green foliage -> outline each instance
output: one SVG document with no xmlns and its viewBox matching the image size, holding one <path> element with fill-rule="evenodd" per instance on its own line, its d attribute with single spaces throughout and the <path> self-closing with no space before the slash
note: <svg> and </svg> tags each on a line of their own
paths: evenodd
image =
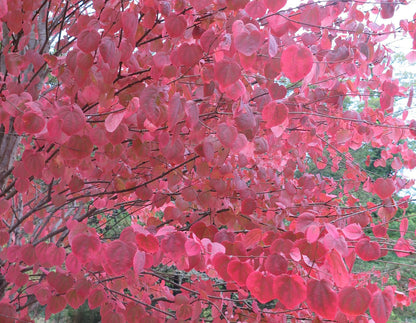
<svg viewBox="0 0 416 323">
<path fill-rule="evenodd" d="M 88 225 L 96 228 L 97 232 L 102 235 L 104 239 L 115 239 L 119 237 L 123 229 L 131 225 L 131 218 L 128 212 L 123 208 L 113 210 L 112 215 L 104 214 L 98 216 L 90 217 L 88 221 Z"/>
</svg>

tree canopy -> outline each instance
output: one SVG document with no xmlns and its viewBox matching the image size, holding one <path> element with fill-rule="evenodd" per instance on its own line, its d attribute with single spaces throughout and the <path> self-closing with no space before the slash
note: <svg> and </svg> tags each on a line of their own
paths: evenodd
<svg viewBox="0 0 416 323">
<path fill-rule="evenodd" d="M 308 1 L 288 10 L 284 0 L 0 0 L 1 33 L 0 82 L 0 317 L 2 322 L 29 321 L 34 304 L 45 306 L 46 319 L 69 306 L 76 309 L 87 302 L 90 309 L 100 308 L 102 322 L 163 322 L 168 321 L 283 322 L 292 319 L 387 322 L 394 307 L 407 306 L 415 300 L 415 280 L 411 279 L 404 290 L 389 284 L 388 277 L 373 269 L 356 272 L 352 269 L 357 261 L 372 262 L 391 253 L 400 259 L 414 255 L 413 233 L 408 233 L 409 221 L 406 212 L 412 197 L 396 194 L 414 183 L 399 176 L 399 171 L 416 167 L 416 154 L 408 145 L 416 135 L 416 121 L 408 119 L 408 109 L 399 116 L 393 115 L 395 98 L 408 97 L 408 108 L 412 108 L 413 91 L 394 79 L 388 37 L 407 37 L 414 42 L 406 57 L 410 62 L 416 58 L 416 25 L 413 19 L 394 23 L 396 10 L 407 1 Z M 390 239 L 388 232 L 390 223 L 399 221 L 399 234 Z M 344 103 L 346 99 L 364 102 L 361 110 Z"/>
</svg>

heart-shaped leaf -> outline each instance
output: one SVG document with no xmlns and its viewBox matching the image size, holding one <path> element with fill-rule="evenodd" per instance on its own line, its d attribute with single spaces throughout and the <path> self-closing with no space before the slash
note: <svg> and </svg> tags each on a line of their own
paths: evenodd
<svg viewBox="0 0 416 323">
<path fill-rule="evenodd" d="M 339 304 L 340 310 L 344 313 L 348 315 L 355 315 L 353 316 L 364 314 L 368 307 L 370 303 L 371 299 L 371 294 L 367 288 L 357 288 L 349 286 L 342 289 L 339 294 Z"/>
<path fill-rule="evenodd" d="M 381 250 L 379 244 L 376 242 L 372 242 L 365 238 L 361 238 L 363 239 L 359 240 L 355 247 L 356 252 L 357 254 L 362 260 L 367 261 L 371 261 L 380 258 L 381 254 Z"/>
<path fill-rule="evenodd" d="M 300 276 L 283 274 L 277 277 L 274 282 L 273 287 L 275 297 L 288 309 L 293 309 L 295 308 L 306 299 L 306 288 L 305 284 L 303 280 Z"/>
<path fill-rule="evenodd" d="M 308 282 L 307 289 L 307 302 L 311 310 L 312 310 L 324 318 L 332 320 L 335 318 L 338 308 L 338 297 L 336 293 L 332 288 L 332 284 L 328 280 L 325 279 L 321 280 L 312 280 Z"/>
<path fill-rule="evenodd" d="M 296 82 L 304 78 L 311 71 L 313 64 L 313 56 L 309 49 L 305 47 L 296 45 L 291 45 L 283 50 L 281 58 L 281 62 L 282 70 L 285 76 L 289 78 L 291 82 Z"/>
<path fill-rule="evenodd" d="M 248 289 L 251 293 L 259 302 L 264 304 L 269 302 L 274 299 L 273 288 L 269 288 L 273 285 L 273 277 L 269 275 L 270 276 L 265 276 L 261 273 L 257 271 L 253 271 L 247 278 L 246 284 Z"/>
</svg>

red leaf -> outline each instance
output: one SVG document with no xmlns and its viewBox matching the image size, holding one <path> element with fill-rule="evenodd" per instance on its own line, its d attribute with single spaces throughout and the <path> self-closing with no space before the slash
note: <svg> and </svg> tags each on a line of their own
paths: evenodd
<svg viewBox="0 0 416 323">
<path fill-rule="evenodd" d="M 172 37 L 180 37 L 185 32 L 187 25 L 186 18 L 182 15 L 177 15 L 172 13 L 172 14 L 165 18 L 165 27 L 168 34 Z"/>
<path fill-rule="evenodd" d="M 105 261 L 104 266 L 108 266 L 112 274 L 118 275 L 122 275 L 131 268 L 133 267 L 133 258 L 136 252 L 131 246 L 120 240 L 116 240 L 111 242 L 107 245 L 105 245 L 105 249 L 104 260 Z"/>
<path fill-rule="evenodd" d="M 185 115 L 184 105 L 178 93 L 176 93 L 170 100 L 168 108 L 168 122 L 169 130 L 171 130 L 175 127 L 177 123 L 183 120 Z"/>
<path fill-rule="evenodd" d="M 217 130 L 217 136 L 220 141 L 225 147 L 230 148 L 232 147 L 236 139 L 238 134 L 237 130 L 234 126 L 230 126 L 224 123 L 218 125 Z"/>
<path fill-rule="evenodd" d="M 241 204 L 241 213 L 245 215 L 251 215 L 255 211 L 257 206 L 256 201 L 255 199 L 249 198 L 248 199 L 244 199 Z"/>
<path fill-rule="evenodd" d="M 190 239 L 186 241 L 185 246 L 186 254 L 190 257 L 197 256 L 201 254 L 201 246 L 195 241 Z"/>
<path fill-rule="evenodd" d="M 77 293 L 78 292 L 74 289 L 68 291 L 65 296 L 67 302 L 72 308 L 77 309 L 85 302 L 85 297 L 83 297 Z"/>
<path fill-rule="evenodd" d="M 303 46 L 291 45 L 283 50 L 281 58 L 281 64 L 282 70 L 285 76 L 289 78 L 291 82 L 296 82 L 300 80 L 306 76 L 311 71 L 313 64 L 313 56 L 309 49 Z"/>
<path fill-rule="evenodd" d="M 395 191 L 395 186 L 394 181 L 390 178 L 384 179 L 382 178 L 378 178 L 374 183 L 374 192 L 383 200 L 389 198 Z"/>
<path fill-rule="evenodd" d="M 245 11 L 246 11 L 248 15 L 255 19 L 259 18 L 265 15 L 267 8 L 262 0 L 254 0 L 254 1 L 250 1 L 245 7 Z"/>
<path fill-rule="evenodd" d="M 288 275 L 284 274 L 277 277 L 274 282 L 273 287 L 275 297 L 288 309 L 294 309 L 301 303 L 306 299 L 306 288 L 305 284 L 303 280 L 300 276 L 294 275 Z"/>
<path fill-rule="evenodd" d="M 381 250 L 379 244 L 376 242 L 372 242 L 366 238 L 361 238 L 363 239 L 359 240 L 355 247 L 355 250 L 357 254 L 362 260 L 366 261 L 370 261 L 375 260 L 381 257 Z"/>
<path fill-rule="evenodd" d="M 98 288 L 96 288 L 91 291 L 88 297 L 88 304 L 90 309 L 94 309 L 102 305 L 107 298 L 106 294 L 105 293 L 102 289 Z"/>
<path fill-rule="evenodd" d="M 47 280 L 50 285 L 60 294 L 66 293 L 74 284 L 74 280 L 71 276 L 63 274 L 56 272 L 50 272 L 47 276 Z"/>
<path fill-rule="evenodd" d="M 76 274 L 80 272 L 81 268 L 81 264 L 77 257 L 74 253 L 72 253 L 68 255 L 65 261 L 66 267 L 70 273 Z"/>
<path fill-rule="evenodd" d="M 394 247 L 396 254 L 399 257 L 406 257 L 410 255 L 415 251 L 414 247 L 410 245 L 409 241 L 401 237 L 398 240 Z M 399 252 L 402 251 L 404 252 Z"/>
<path fill-rule="evenodd" d="M 233 260 L 228 264 L 227 269 L 227 271 L 233 281 L 234 280 L 238 285 L 243 286 L 245 286 L 249 274 L 253 272 L 253 269 L 251 265 L 247 262 L 241 262 L 238 260 Z"/>
<path fill-rule="evenodd" d="M 146 262 L 146 254 L 143 252 L 139 250 L 135 253 L 133 260 L 133 267 L 134 271 L 137 276 L 141 274 L 145 266 Z"/>
<path fill-rule="evenodd" d="M 121 55 L 116 46 L 113 40 L 109 37 L 105 37 L 101 40 L 101 44 L 99 45 L 99 49 L 101 56 L 104 62 L 108 64 L 111 69 L 115 69 L 118 65 L 121 57 Z"/>
<path fill-rule="evenodd" d="M 351 287 L 346 287 L 341 290 L 339 294 L 339 304 L 340 310 L 344 313 L 348 315 L 352 315 L 354 316 L 364 314 L 368 307 L 370 303 L 371 299 L 371 294 L 367 288 L 356 288 L 349 286 Z"/>
<path fill-rule="evenodd" d="M 329 270 L 331 274 L 336 285 L 340 287 L 343 287 L 349 284 L 349 273 L 343 260 L 343 259 L 339 253 L 336 249 L 333 249 L 327 256 L 327 263 L 329 267 Z"/>
<path fill-rule="evenodd" d="M 296 218 L 296 232 L 305 232 L 308 227 L 313 224 L 315 219 L 315 215 L 311 213 L 305 212 L 301 214 Z"/>
<path fill-rule="evenodd" d="M 180 232 L 172 232 L 174 233 L 170 233 L 167 237 L 162 240 L 160 245 L 162 252 L 166 254 L 169 257 L 174 260 L 178 259 L 184 255 L 186 253 L 185 248 L 185 243 L 187 239 L 184 233 Z"/>
<path fill-rule="evenodd" d="M 125 319 L 126 317 L 127 322 L 132 323 L 139 323 L 143 322 L 143 319 L 146 313 L 146 312 L 142 305 L 138 304 L 135 302 L 130 302 L 124 307 L 126 307 L 126 311 L 124 313 Z"/>
<path fill-rule="evenodd" d="M 273 275 L 278 275 L 286 273 L 288 269 L 288 261 L 282 256 L 278 254 L 272 254 L 267 257 L 265 263 L 265 269 L 270 273 L 275 274 Z"/>
<path fill-rule="evenodd" d="M 105 127 L 106 130 L 111 133 L 115 131 L 118 127 L 124 118 L 125 112 L 120 112 L 118 113 L 113 113 L 107 116 L 104 123 Z"/>
<path fill-rule="evenodd" d="M 124 11 L 121 16 L 121 20 L 123 28 L 123 33 L 128 37 L 134 37 L 136 33 L 138 25 L 138 19 L 137 15 L 133 12 L 129 11 Z"/>
<path fill-rule="evenodd" d="M 36 113 L 31 111 L 27 112 L 25 112 L 21 117 L 16 119 L 16 130 L 20 133 L 27 132 L 25 133 L 34 134 L 41 132 L 44 128 L 46 123 L 45 122 L 44 118 Z"/>
<path fill-rule="evenodd" d="M 325 279 L 321 280 L 312 280 L 308 282 L 307 289 L 307 302 L 311 310 L 312 310 L 324 318 L 332 320 L 335 318 L 338 308 L 338 298 L 337 293 L 333 291 L 331 283 L 328 280 Z"/>
<path fill-rule="evenodd" d="M 389 19 L 393 17 L 394 15 L 396 4 L 396 2 L 392 0 L 386 0 L 382 2 L 381 3 L 381 11 L 380 11 L 382 19 Z"/>
<path fill-rule="evenodd" d="M 380 108 L 383 110 L 387 110 L 392 107 L 393 101 L 394 98 L 391 96 L 383 92 L 382 92 L 380 96 Z"/>
<path fill-rule="evenodd" d="M 66 253 L 64 248 L 60 247 L 58 247 L 54 244 L 49 244 L 47 249 L 46 254 L 52 266 L 58 266 L 62 265 L 65 259 L 65 257 Z"/>
<path fill-rule="evenodd" d="M 320 227 L 316 224 L 311 224 L 306 230 L 305 235 L 306 233 L 306 239 L 308 243 L 312 243 L 318 240 L 318 239 L 320 235 Z"/>
<path fill-rule="evenodd" d="M 270 11 L 272 12 L 276 12 L 278 11 L 286 5 L 287 0 L 264 0 L 265 4 Z"/>
<path fill-rule="evenodd" d="M 88 259 L 99 251 L 101 246 L 100 241 L 97 237 L 93 236 L 89 236 L 85 234 L 78 234 L 72 241 L 72 250 L 75 255 L 83 262 L 86 262 Z"/>
<path fill-rule="evenodd" d="M 49 288 L 45 285 L 41 285 L 37 287 L 34 292 L 36 298 L 40 305 L 46 305 L 51 295 L 51 292 Z"/>
<path fill-rule="evenodd" d="M 159 240 L 151 234 L 145 235 L 139 232 L 136 236 L 136 241 L 139 248 L 140 249 L 146 252 L 151 253 L 156 253 L 159 249 Z"/>
<path fill-rule="evenodd" d="M 14 320 L 19 317 L 18 316 L 16 311 L 14 307 L 12 305 L 4 303 L 0 303 L 0 321 L 3 323 L 14 323 L 19 321 L 21 320 Z"/>
<path fill-rule="evenodd" d="M 282 124 L 288 117 L 288 110 L 285 104 L 279 104 L 273 101 L 272 101 L 263 108 L 262 115 L 264 121 L 265 119 L 266 123 L 266 128 L 271 128 L 278 125 Z"/>
<path fill-rule="evenodd" d="M 215 269 L 221 278 L 227 281 L 231 280 L 231 278 L 227 270 L 230 259 L 228 256 L 223 253 L 216 253 L 212 260 L 212 263 Z"/>
<path fill-rule="evenodd" d="M 257 271 L 253 271 L 247 278 L 246 284 L 248 289 L 252 295 L 252 296 L 256 298 L 259 302 L 264 304 L 269 302 L 274 299 L 274 294 L 272 288 L 269 287 L 273 285 L 273 277 L 269 275 L 270 276 L 265 276 L 261 273 Z"/>
<path fill-rule="evenodd" d="M 0 229 L 0 245 L 3 245 L 7 243 L 10 237 L 10 235 L 8 231 L 9 230 L 2 228 L 4 229 Z"/>
<path fill-rule="evenodd" d="M 34 246 L 30 244 L 27 244 L 23 246 L 20 251 L 22 260 L 28 265 L 30 266 L 36 263 L 37 257 L 36 259 L 35 248 Z"/>
<path fill-rule="evenodd" d="M 100 42 L 100 35 L 97 31 L 93 30 L 84 30 L 78 35 L 77 44 L 79 48 L 83 51 L 87 53 L 97 50 Z"/>
<path fill-rule="evenodd" d="M 30 174 L 36 177 L 36 178 L 40 178 L 42 177 L 42 173 L 45 166 L 45 161 L 44 157 L 40 154 L 30 150 L 26 150 L 23 154 L 22 159 L 25 170 Z"/>
<path fill-rule="evenodd" d="M 160 100 L 161 95 L 160 95 L 158 87 L 152 84 L 148 86 L 144 89 L 140 95 L 140 106 L 145 107 L 144 112 L 148 120 L 155 125 L 159 125 L 159 121 L 162 114 L 161 109 L 158 103 Z"/>
<path fill-rule="evenodd" d="M 221 86 L 226 87 L 234 83 L 240 78 L 241 74 L 241 69 L 239 65 L 235 62 L 230 60 L 223 60 L 219 62 L 217 62 L 214 66 L 214 74 L 215 78 L 219 83 Z"/>
<path fill-rule="evenodd" d="M 62 131 L 68 135 L 73 135 L 77 133 L 85 127 L 85 122 L 86 120 L 83 112 L 78 105 L 72 105 L 70 106 L 65 106 L 59 110 L 58 116 L 63 120 L 62 127 Z"/>
<path fill-rule="evenodd" d="M 61 153 L 63 158 L 71 160 L 76 159 L 82 159 L 90 155 L 93 149 L 93 145 L 89 137 L 85 136 L 74 135 L 69 138 L 61 147 Z"/>
<path fill-rule="evenodd" d="M 48 319 L 51 313 L 54 314 L 61 312 L 66 306 L 67 305 L 66 300 L 64 296 L 51 296 L 48 301 L 46 309 L 46 315 Z"/>
<path fill-rule="evenodd" d="M 234 45 L 237 51 L 246 56 L 250 56 L 254 54 L 261 46 L 263 42 L 263 38 L 262 34 L 255 25 L 249 23 L 245 25 L 243 21 L 239 20 L 235 20 L 232 27 L 233 35 Z"/>
<path fill-rule="evenodd" d="M 7 14 L 8 10 L 7 0 L 0 0 L 0 18 L 2 18 Z"/>
<path fill-rule="evenodd" d="M 375 237 L 385 237 L 387 233 L 387 229 L 386 224 L 380 224 L 374 225 L 372 222 L 372 230 Z"/>
<path fill-rule="evenodd" d="M 188 66 L 186 67 L 191 67 L 195 65 L 199 62 L 203 55 L 203 53 L 202 49 L 199 45 L 193 44 L 189 44 L 185 43 L 179 47 L 177 53 L 179 56 L 179 62 L 183 65 Z"/>
<path fill-rule="evenodd" d="M 358 240 L 363 234 L 362 228 L 359 224 L 353 223 L 349 225 L 342 229 L 343 234 L 344 232 L 345 237 L 351 240 Z"/>
<path fill-rule="evenodd" d="M 277 83 L 273 83 L 268 86 L 269 93 L 273 100 L 278 100 L 282 99 L 286 96 L 287 92 L 287 91 L 286 87 Z"/>
<path fill-rule="evenodd" d="M 371 302 L 369 306 L 370 314 L 374 321 L 378 323 L 384 323 L 388 322 L 388 320 L 392 311 L 394 302 L 394 293 L 391 287 L 387 287 L 384 291 L 377 291 L 373 293 Z"/>
<path fill-rule="evenodd" d="M 400 233 L 401 237 L 404 237 L 407 232 L 408 228 L 408 218 L 404 218 L 401 220 L 400 227 Z"/>
</svg>

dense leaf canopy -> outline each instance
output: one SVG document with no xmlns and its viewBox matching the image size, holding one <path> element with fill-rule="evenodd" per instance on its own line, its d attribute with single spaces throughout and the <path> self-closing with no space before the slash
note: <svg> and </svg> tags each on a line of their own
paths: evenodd
<svg viewBox="0 0 416 323">
<path fill-rule="evenodd" d="M 387 232 L 390 222 L 405 214 L 410 198 L 395 195 L 413 183 L 397 176 L 400 169 L 416 167 L 416 156 L 407 143 L 416 136 L 416 121 L 393 115 L 396 98 L 409 96 L 408 108 L 412 106 L 412 92 L 394 79 L 387 37 L 416 38 L 415 21 L 390 19 L 405 1 L 309 1 L 287 10 L 286 0 L 0 0 L 1 38 L 0 75 L 0 262 L 0 322 L 29 321 L 33 304 L 45 306 L 46 319 L 68 306 L 76 309 L 86 302 L 91 309 L 99 308 L 103 322 L 225 321 L 230 322 L 284 322 L 288 319 L 327 319 L 345 323 L 349 320 L 387 322 L 393 307 L 407 306 L 414 297 L 396 290 L 374 271 L 354 272 L 355 261 L 376 261 L 390 252 L 402 258 L 414 253 L 405 216 L 400 223 L 400 239 L 390 239 Z M 353 153 L 367 146 L 380 152 L 376 160 L 356 161 Z M 370 162 L 377 167 L 389 165 L 391 172 L 381 177 L 369 169 Z M 362 110 L 344 102 L 347 97 L 364 102 Z M 372 97 L 378 97 L 377 108 L 367 104 Z M 408 57 L 411 61 L 416 54 L 409 48 Z M 325 175 L 328 168 L 339 177 Z"/>
</svg>

